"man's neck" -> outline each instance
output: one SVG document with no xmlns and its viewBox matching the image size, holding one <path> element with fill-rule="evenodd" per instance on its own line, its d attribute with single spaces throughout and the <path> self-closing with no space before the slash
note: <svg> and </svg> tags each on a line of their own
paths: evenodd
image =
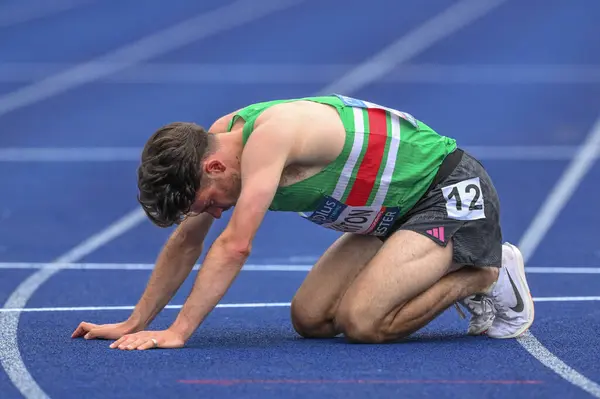
<svg viewBox="0 0 600 399">
<path fill-rule="evenodd" d="M 215 136 L 217 143 L 217 148 L 220 148 L 221 150 L 228 158 L 235 159 L 239 162 L 241 158 L 242 148 L 243 150 L 243 138 L 242 129 L 234 129 L 230 132 L 217 134 Z"/>
</svg>

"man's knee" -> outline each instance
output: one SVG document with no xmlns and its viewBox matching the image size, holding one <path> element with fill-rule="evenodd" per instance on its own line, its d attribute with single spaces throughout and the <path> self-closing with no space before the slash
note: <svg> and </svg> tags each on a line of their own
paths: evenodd
<svg viewBox="0 0 600 399">
<path fill-rule="evenodd" d="M 323 312 L 315 309 L 311 309 L 310 305 L 296 298 L 294 298 L 291 303 L 291 318 L 292 324 L 296 332 L 301 336 L 305 338 L 330 338 L 336 335 L 332 320 Z"/>
<path fill-rule="evenodd" d="M 384 339 L 378 326 L 365 320 L 365 319 L 354 313 L 349 312 L 347 313 L 343 313 L 336 317 L 336 325 L 338 328 L 344 335 L 347 340 L 352 343 L 382 343 Z"/>
<path fill-rule="evenodd" d="M 391 332 L 388 320 L 388 316 L 374 317 L 374 312 L 366 308 L 359 305 L 341 307 L 336 315 L 335 322 L 336 327 L 346 338 L 350 343 L 384 343 L 403 338 L 405 335 L 398 331 Z M 410 335 L 407 332 L 406 336 Z"/>
</svg>

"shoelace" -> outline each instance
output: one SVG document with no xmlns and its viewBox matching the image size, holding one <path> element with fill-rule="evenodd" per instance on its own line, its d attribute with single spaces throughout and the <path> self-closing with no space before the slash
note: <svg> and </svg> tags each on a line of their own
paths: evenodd
<svg viewBox="0 0 600 399">
<path fill-rule="evenodd" d="M 471 298 L 463 300 L 462 305 L 467 307 L 471 314 L 479 316 L 490 311 L 495 314 L 495 310 L 491 300 L 482 295 L 476 295 Z M 460 307 L 458 302 L 453 303 L 459 315 L 463 320 L 466 316 Z M 480 315 L 476 310 L 479 304 L 483 310 Z"/>
<path fill-rule="evenodd" d="M 493 309 L 496 315 L 500 317 L 501 318 L 506 318 L 508 314 L 509 308 L 509 306 L 505 303 L 504 302 L 504 306 L 502 300 L 497 300 L 494 296 L 494 302 L 496 305 Z"/>
</svg>

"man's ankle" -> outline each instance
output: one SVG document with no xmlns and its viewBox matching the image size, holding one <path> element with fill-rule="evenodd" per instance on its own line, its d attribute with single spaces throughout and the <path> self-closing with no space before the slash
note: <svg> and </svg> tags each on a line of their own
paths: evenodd
<svg viewBox="0 0 600 399">
<path fill-rule="evenodd" d="M 500 273 L 500 268 L 496 267 L 490 267 L 486 268 L 486 278 L 483 291 L 480 293 L 490 296 L 498 280 Z"/>
</svg>

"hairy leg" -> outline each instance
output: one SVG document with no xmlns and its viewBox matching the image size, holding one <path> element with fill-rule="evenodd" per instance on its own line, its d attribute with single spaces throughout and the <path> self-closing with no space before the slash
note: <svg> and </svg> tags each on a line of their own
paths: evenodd
<svg viewBox="0 0 600 399">
<path fill-rule="evenodd" d="M 383 246 L 354 280 L 345 293 L 340 303 L 335 316 L 337 331 L 342 331 L 351 342 L 389 342 L 405 337 L 423 327 L 455 302 L 470 295 L 485 292 L 497 278 L 498 272 L 497 268 L 460 268 L 452 263 L 452 241 L 445 247 L 439 246 L 430 239 L 412 231 L 400 230 L 390 237 Z"/>
<path fill-rule="evenodd" d="M 312 269 L 292 300 L 291 311 L 291 317 L 294 328 L 302 336 L 308 338 L 320 338 L 333 337 L 339 334 L 334 325 L 334 318 L 339 302 L 347 289 L 358 274 L 382 246 L 382 242 L 378 238 L 349 234 L 344 234 L 325 252 Z"/>
</svg>

